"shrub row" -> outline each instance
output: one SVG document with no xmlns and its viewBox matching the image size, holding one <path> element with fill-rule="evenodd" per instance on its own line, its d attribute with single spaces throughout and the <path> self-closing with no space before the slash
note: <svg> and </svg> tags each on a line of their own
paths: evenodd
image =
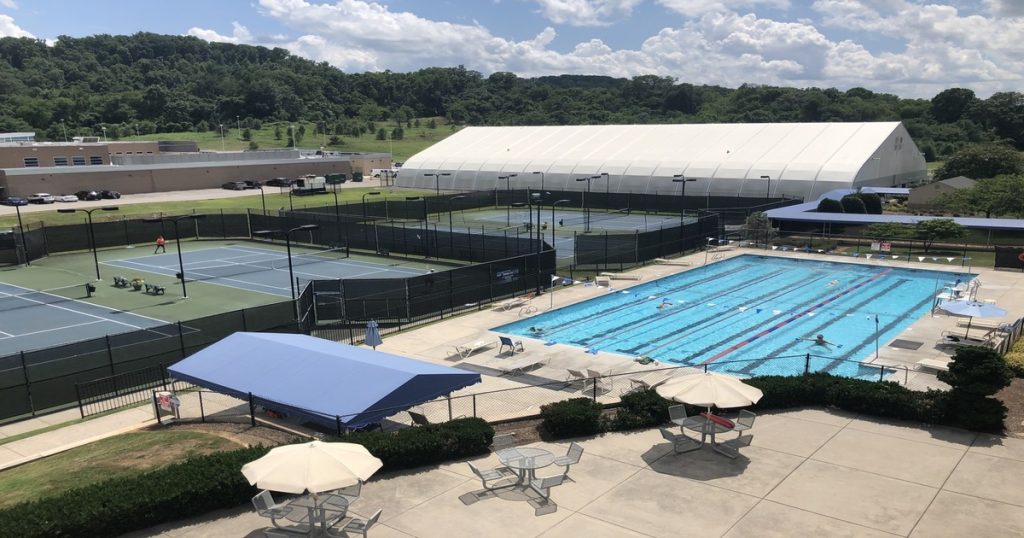
<svg viewBox="0 0 1024 538">
<path fill-rule="evenodd" d="M 239 472 L 243 465 L 264 455 L 268 449 L 256 447 L 193 457 L 181 462 L 133 476 L 115 479 L 76 489 L 57 495 L 19 504 L 0 511 L 0 536 L 25 538 L 32 537 L 113 536 L 245 503 L 257 492 Z M 360 433 L 331 440 L 359 443 L 384 462 L 384 470 L 411 468 L 486 452 L 493 438 L 494 429 L 482 419 L 468 418 L 431 426 L 410 428 L 392 433 Z"/>
<path fill-rule="evenodd" d="M 1020 377 L 1024 378 L 1024 338 L 1023 338 L 1015 342 L 1010 351 L 1007 352 L 1003 357 L 1007 365 L 1011 370 L 1014 377 Z"/>
<path fill-rule="evenodd" d="M 820 373 L 796 376 L 767 376 L 748 378 L 745 382 L 762 390 L 765 396 L 751 409 L 758 411 L 805 406 L 825 406 L 868 415 L 959 427 L 981 431 L 1002 432 L 1006 411 L 1001 402 L 991 398 L 968 401 L 949 392 L 937 391 L 913 391 L 895 383 L 860 380 Z M 601 406 L 583 397 L 542 406 L 542 416 L 546 430 L 556 438 L 570 437 L 656 426 L 668 422 L 668 407 L 677 403 L 662 398 L 653 391 L 642 391 L 623 396 L 615 415 L 593 420 L 594 408 L 600 417 Z M 689 414 L 697 413 L 703 409 L 688 408 Z M 580 418 L 582 408 L 587 410 L 585 421 Z"/>
</svg>

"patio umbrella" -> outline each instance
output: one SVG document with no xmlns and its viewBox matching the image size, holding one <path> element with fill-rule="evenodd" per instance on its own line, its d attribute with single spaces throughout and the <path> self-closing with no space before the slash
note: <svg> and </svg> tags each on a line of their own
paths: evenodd
<svg viewBox="0 0 1024 538">
<path fill-rule="evenodd" d="M 969 316 L 968 326 L 965 332 L 966 339 L 974 317 L 1001 317 L 1007 315 L 1007 311 L 991 304 L 976 301 L 964 300 L 957 300 L 955 301 L 946 301 L 939 305 L 939 308 L 954 315 Z"/>
<path fill-rule="evenodd" d="M 382 339 L 379 330 L 378 323 L 374 320 L 370 320 L 367 324 L 367 331 L 365 337 L 365 345 L 371 345 L 375 351 L 376 346 L 382 344 Z"/>
<path fill-rule="evenodd" d="M 744 383 L 737 378 L 731 376 L 708 372 L 679 377 L 669 380 L 656 388 L 656 392 L 663 397 L 695 406 L 706 407 L 731 408 L 748 406 L 759 401 L 763 394 L 761 390 Z"/>
<path fill-rule="evenodd" d="M 287 493 L 317 493 L 346 487 L 368 479 L 382 466 L 381 460 L 370 454 L 362 444 L 314 442 L 281 446 L 273 449 L 264 456 L 243 466 L 242 473 L 251 484 L 263 489 Z"/>
</svg>

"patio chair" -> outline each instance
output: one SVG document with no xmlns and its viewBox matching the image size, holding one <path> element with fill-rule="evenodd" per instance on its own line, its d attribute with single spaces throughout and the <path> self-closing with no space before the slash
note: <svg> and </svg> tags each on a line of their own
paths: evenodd
<svg viewBox="0 0 1024 538">
<path fill-rule="evenodd" d="M 485 349 L 492 347 L 494 343 L 492 340 L 480 340 L 472 342 L 454 346 L 456 352 L 460 358 L 465 359 L 474 354 Z"/>
<path fill-rule="evenodd" d="M 650 384 L 646 381 L 642 379 L 638 378 L 629 378 L 630 386 L 627 388 L 621 390 L 621 395 L 633 394 L 633 393 L 646 391 L 652 388 Z"/>
<path fill-rule="evenodd" d="M 688 416 L 686 410 L 685 405 L 677 405 L 669 407 L 670 420 L 675 424 L 683 428 L 699 428 L 702 424 L 706 422 L 705 418 L 698 416 Z"/>
<path fill-rule="evenodd" d="M 658 428 L 663 438 L 671 443 L 673 447 L 673 451 L 678 454 L 689 452 L 700 448 L 701 444 L 689 437 L 683 434 L 676 434 L 665 428 Z"/>
<path fill-rule="evenodd" d="M 565 473 L 548 477 L 536 478 L 530 481 L 530 488 L 537 492 L 545 501 L 550 501 L 550 489 L 562 484 L 566 477 Z"/>
<path fill-rule="evenodd" d="M 751 411 L 745 410 L 740 410 L 739 414 L 735 421 L 732 431 L 736 431 L 739 437 L 743 432 L 751 429 L 756 419 L 757 415 Z"/>
<path fill-rule="evenodd" d="M 380 517 L 383 509 L 378 509 L 369 519 L 365 520 L 353 519 L 340 530 L 346 534 L 351 533 L 360 533 L 364 538 L 368 536 L 369 529 L 376 524 Z"/>
<path fill-rule="evenodd" d="M 573 384 L 580 383 L 585 389 L 587 382 L 587 376 L 582 371 L 578 370 L 570 369 L 566 369 L 568 375 L 565 381 L 570 385 L 575 385 Z"/>
<path fill-rule="evenodd" d="M 481 470 L 475 466 L 471 462 L 467 462 L 474 475 L 481 480 L 483 489 L 490 491 L 499 486 L 488 485 L 488 482 L 492 482 L 502 480 L 506 478 L 505 474 L 499 469 L 489 469 Z"/>
<path fill-rule="evenodd" d="M 515 432 L 504 432 L 506 433 L 495 434 L 492 440 L 491 449 L 496 452 L 511 447 L 515 445 Z"/>
<path fill-rule="evenodd" d="M 408 413 L 414 425 L 427 426 L 431 425 L 431 423 L 427 417 L 424 414 L 412 411 L 413 410 L 407 410 L 407 414 Z"/>
<path fill-rule="evenodd" d="M 338 495 L 346 499 L 350 504 L 359 498 L 363 482 L 360 480 L 354 485 L 339 489 L 334 491 L 334 494 Z"/>
<path fill-rule="evenodd" d="M 612 379 L 601 372 L 591 369 L 586 369 L 586 374 L 592 384 L 596 387 L 598 391 L 611 390 L 613 386 L 613 382 Z"/>
<path fill-rule="evenodd" d="M 576 442 L 572 442 L 565 455 L 556 457 L 553 463 L 556 466 L 564 466 L 565 468 L 563 475 L 568 475 L 571 466 L 579 463 L 584 452 L 584 448 Z"/>
<path fill-rule="evenodd" d="M 499 354 L 504 353 L 504 348 L 508 346 L 510 354 L 514 354 L 517 352 L 521 352 L 525 351 L 523 344 L 521 340 L 517 340 L 513 341 L 511 338 L 504 336 L 499 336 L 500 345 L 499 350 Z"/>
<path fill-rule="evenodd" d="M 733 459 L 739 456 L 739 450 L 750 445 L 754 436 L 750 435 L 740 435 L 739 437 L 720 443 L 715 443 L 712 448 L 717 452 Z"/>
<path fill-rule="evenodd" d="M 270 518 L 274 527 L 279 527 L 277 520 L 281 518 L 285 518 L 294 509 L 284 504 L 276 503 L 269 490 L 264 490 L 252 498 L 252 502 L 259 516 Z"/>
</svg>

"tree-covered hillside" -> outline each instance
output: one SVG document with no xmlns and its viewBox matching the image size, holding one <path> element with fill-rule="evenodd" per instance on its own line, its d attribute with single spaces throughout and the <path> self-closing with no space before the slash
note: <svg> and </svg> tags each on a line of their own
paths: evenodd
<svg viewBox="0 0 1024 538">
<path fill-rule="evenodd" d="M 461 68 L 429 68 L 410 73 L 344 73 L 328 65 L 301 59 L 281 49 L 205 42 L 196 38 L 142 33 L 130 36 L 61 37 L 53 47 L 28 38 L 0 38 L 0 131 L 35 130 L 41 139 L 62 139 L 65 127 L 69 135 L 99 135 L 105 126 L 109 137 L 139 133 L 218 130 L 218 125 L 256 127 L 267 121 L 312 121 L 322 134 L 345 136 L 378 131 L 380 121 L 409 126 L 416 118 L 445 117 L 449 123 L 479 125 L 598 124 L 614 123 L 903 121 L 929 160 L 944 159 L 966 143 L 1004 141 L 1024 149 L 1024 94 L 1010 91 L 979 100 L 971 90 L 949 88 L 930 100 L 901 98 L 864 89 L 801 89 L 748 85 L 733 89 L 674 81 L 665 77 L 641 76 L 630 79 L 571 75 L 525 79 L 506 72 L 486 76 Z"/>
</svg>

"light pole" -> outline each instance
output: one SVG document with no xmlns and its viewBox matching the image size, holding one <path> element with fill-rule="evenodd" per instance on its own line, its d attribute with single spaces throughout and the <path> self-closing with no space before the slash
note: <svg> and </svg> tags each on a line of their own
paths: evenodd
<svg viewBox="0 0 1024 538">
<path fill-rule="evenodd" d="M 606 181 L 606 205 L 609 205 L 609 211 L 610 209 L 610 203 L 609 199 L 610 187 L 610 175 L 605 172 L 599 172 L 598 175 L 594 176 L 593 179 L 599 179 L 602 177 L 604 177 Z"/>
<path fill-rule="evenodd" d="M 83 212 L 87 214 L 89 232 L 90 244 L 93 255 L 97 281 L 101 280 L 98 259 L 97 248 L 93 226 L 92 215 L 93 211 L 117 211 L 120 209 L 116 206 L 108 206 L 104 207 L 88 209 L 57 209 L 58 213 L 68 213 Z M 21 226 L 20 215 L 19 211 L 19 227 Z M 22 236 L 24 246 L 24 236 Z"/>
<path fill-rule="evenodd" d="M 136 132 L 136 134 L 137 139 L 140 135 L 139 131 L 138 126 L 137 124 L 134 124 L 135 134 Z"/>
<path fill-rule="evenodd" d="M 24 253 L 26 266 L 31 266 L 29 256 L 27 250 L 27 244 L 25 240 L 24 233 L 24 229 L 22 219 L 20 212 L 20 206 L 15 205 L 18 223 L 19 233 L 21 239 L 22 247 Z"/>
<path fill-rule="evenodd" d="M 295 281 L 291 253 L 290 248 L 291 234 L 297 231 L 315 230 L 321 227 L 317 224 L 309 224 L 289 229 L 253 231 L 253 236 L 264 237 L 276 235 L 281 235 L 285 238 L 286 244 L 286 252 L 288 263 L 291 297 L 295 307 L 296 319 L 299 319 L 298 306 L 296 302 L 296 298 Z"/>
<path fill-rule="evenodd" d="M 105 126 L 101 126 L 101 129 L 103 134 L 104 142 L 107 142 L 107 136 L 106 131 L 107 133 L 107 129 Z"/>
<path fill-rule="evenodd" d="M 542 207 L 537 199 L 537 221 L 536 225 L 537 234 L 536 239 L 531 232 L 531 240 L 536 242 L 537 247 L 535 263 L 536 269 L 536 293 L 541 294 L 540 267 L 540 255 L 542 251 L 542 238 L 540 230 L 541 213 Z M 529 218 L 531 228 L 534 228 L 533 219 L 533 207 L 532 198 L 539 198 L 539 192 L 532 195 L 530 202 L 527 203 L 519 202 L 511 204 L 516 207 L 527 207 L 530 213 Z"/>
<path fill-rule="evenodd" d="M 502 176 L 498 176 L 498 180 L 502 179 L 506 180 L 506 190 L 508 198 L 506 204 L 507 212 L 507 218 L 506 227 L 510 226 L 510 208 L 512 203 L 512 199 L 510 185 L 510 181 L 512 177 L 517 177 L 517 174 L 510 174 Z M 531 217 L 532 220 L 532 214 Z"/>
<path fill-rule="evenodd" d="M 67 135 L 65 120 L 62 118 L 60 121 L 62 128 L 63 133 L 64 141 L 66 144 L 68 142 Z"/>
<path fill-rule="evenodd" d="M 572 201 L 568 199 L 562 199 L 552 203 L 552 219 L 551 223 L 552 229 L 552 248 L 556 247 L 555 246 L 555 231 L 556 227 L 555 224 L 556 210 L 556 206 L 563 204 L 569 203 Z"/>
<path fill-rule="evenodd" d="M 685 193 L 686 183 L 698 181 L 696 178 L 687 178 L 682 174 L 672 175 L 674 183 L 681 183 L 681 187 L 680 220 L 680 227 L 684 226 L 685 197 Z"/>
<path fill-rule="evenodd" d="M 222 122 L 220 125 L 219 123 L 220 132 L 222 144 L 222 151 L 225 151 L 225 141 L 224 126 Z"/>
<path fill-rule="evenodd" d="M 237 134 L 237 138 L 241 140 L 242 131 L 240 125 L 240 118 L 237 114 L 236 116 Z"/>
<path fill-rule="evenodd" d="M 591 180 L 595 178 L 590 176 L 576 179 L 577 182 L 586 181 L 587 183 L 587 194 L 584 198 L 585 222 L 585 229 L 584 233 L 590 233 L 590 217 L 589 196 L 591 189 Z"/>
<path fill-rule="evenodd" d="M 439 186 L 440 182 L 440 177 L 445 176 L 451 176 L 451 173 L 443 173 L 438 172 L 434 173 L 425 173 L 424 176 L 427 177 L 434 177 L 436 180 L 436 186 L 435 191 L 436 195 L 440 196 L 440 190 Z"/>
<path fill-rule="evenodd" d="M 544 185 L 545 173 L 542 171 L 532 171 L 534 172 L 530 172 L 534 175 L 538 175 L 538 173 L 541 177 L 540 190 L 544 191 Z"/>
<path fill-rule="evenodd" d="M 770 196 L 770 179 L 771 179 L 769 175 L 763 175 L 759 177 L 766 180 L 767 189 L 766 192 L 766 202 L 769 200 Z"/>
<path fill-rule="evenodd" d="M 367 219 L 366 200 L 366 196 L 376 195 L 380 195 L 382 191 L 373 191 L 365 193 L 361 196 L 362 202 L 362 209 L 364 225 Z M 337 203 L 336 206 L 337 208 Z"/>
<path fill-rule="evenodd" d="M 423 237 L 424 243 L 424 249 L 425 259 L 430 259 L 429 236 L 429 229 L 428 227 L 429 223 L 426 218 L 427 212 L 426 198 L 417 196 L 408 196 L 404 198 L 407 201 L 414 201 L 422 199 L 424 207 L 424 233 Z M 436 234 L 436 225 L 435 227 L 435 236 Z"/>
<path fill-rule="evenodd" d="M 453 221 L 452 217 L 453 211 L 453 203 L 455 200 L 462 199 L 466 197 L 465 195 L 458 195 L 448 198 L 449 226 L 450 250 L 450 254 L 453 259 L 454 257 L 454 242 Z"/>
<path fill-rule="evenodd" d="M 187 299 L 186 278 L 183 261 L 182 250 L 180 244 L 180 236 L 178 223 L 183 220 L 198 220 L 206 217 L 202 214 L 192 214 L 176 217 L 156 217 L 143 219 L 143 222 L 151 223 L 166 222 L 171 222 L 175 232 L 175 239 L 179 264 L 179 278 L 181 283 L 183 298 Z"/>
<path fill-rule="evenodd" d="M 262 183 L 257 186 L 261 194 L 261 200 L 263 212 L 264 216 L 266 216 L 266 209 L 265 196 Z"/>
</svg>

